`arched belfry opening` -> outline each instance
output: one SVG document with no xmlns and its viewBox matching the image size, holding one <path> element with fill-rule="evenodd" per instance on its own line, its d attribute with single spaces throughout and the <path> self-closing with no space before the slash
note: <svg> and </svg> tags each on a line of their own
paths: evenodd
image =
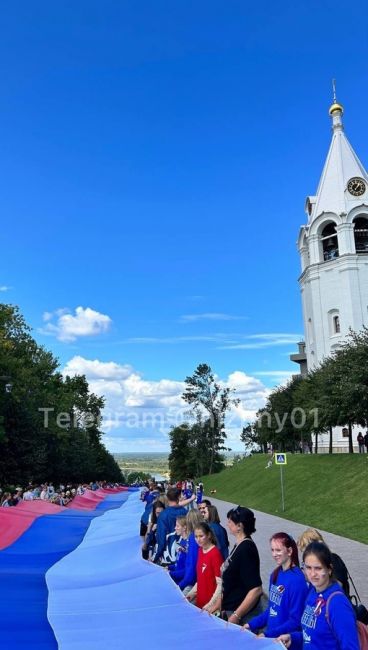
<svg viewBox="0 0 368 650">
<path fill-rule="evenodd" d="M 321 240 L 323 257 L 323 261 L 327 261 L 339 257 L 338 236 L 337 237 L 336 226 L 334 222 L 329 222 L 323 229 L 321 233 Z"/>
<path fill-rule="evenodd" d="M 368 217 L 362 216 L 356 217 L 353 222 L 354 224 L 354 231 L 355 249 L 357 254 L 368 253 Z"/>
</svg>

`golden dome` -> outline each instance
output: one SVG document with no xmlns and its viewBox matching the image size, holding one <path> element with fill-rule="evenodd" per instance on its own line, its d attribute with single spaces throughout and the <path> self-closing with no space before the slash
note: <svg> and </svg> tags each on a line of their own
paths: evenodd
<svg viewBox="0 0 368 650">
<path fill-rule="evenodd" d="M 333 113 L 338 111 L 341 112 L 341 115 L 344 111 L 343 106 L 340 104 L 336 102 L 334 102 L 329 109 L 329 114 L 332 115 L 333 115 Z"/>
</svg>

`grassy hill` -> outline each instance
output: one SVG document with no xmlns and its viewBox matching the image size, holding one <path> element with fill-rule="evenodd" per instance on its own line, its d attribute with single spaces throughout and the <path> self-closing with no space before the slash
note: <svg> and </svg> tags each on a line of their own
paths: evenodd
<svg viewBox="0 0 368 650">
<path fill-rule="evenodd" d="M 257 510 L 315 527 L 368 544 L 368 455 L 337 454 L 333 455 L 287 455 L 287 466 L 283 467 L 285 511 L 281 510 L 280 466 L 273 465 L 270 469 L 266 469 L 268 457 L 262 454 L 257 454 L 242 461 L 218 474 L 202 478 L 205 488 L 205 493 L 209 495 L 211 489 L 216 489 L 216 498 L 251 507 Z"/>
</svg>

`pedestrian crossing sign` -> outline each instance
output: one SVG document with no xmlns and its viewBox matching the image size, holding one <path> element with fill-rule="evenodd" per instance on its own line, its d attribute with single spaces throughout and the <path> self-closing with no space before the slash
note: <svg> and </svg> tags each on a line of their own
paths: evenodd
<svg viewBox="0 0 368 650">
<path fill-rule="evenodd" d="M 286 465 L 287 463 L 287 458 L 286 453 L 276 453 L 275 456 L 275 464 L 280 465 Z"/>
</svg>

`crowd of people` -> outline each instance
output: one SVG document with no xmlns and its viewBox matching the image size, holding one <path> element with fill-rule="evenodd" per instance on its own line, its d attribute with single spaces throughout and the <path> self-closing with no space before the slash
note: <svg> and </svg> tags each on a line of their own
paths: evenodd
<svg viewBox="0 0 368 650">
<path fill-rule="evenodd" d="M 317 530 L 309 527 L 296 541 L 287 532 L 277 532 L 270 538 L 270 551 L 276 567 L 270 575 L 268 600 L 263 591 L 258 550 L 252 536 L 256 529 L 254 513 L 248 508 L 239 506 L 227 512 L 227 529 L 222 525 L 216 508 L 209 499 L 203 498 L 203 487 L 195 489 L 192 481 L 182 481 L 175 485 L 165 485 L 152 482 L 142 489 L 141 498 L 145 506 L 141 521 L 140 533 L 143 539 L 142 555 L 145 559 L 160 565 L 168 572 L 189 602 L 212 615 L 216 615 L 257 635 L 275 639 L 291 650 L 360 650 L 361 635 L 368 637 L 367 620 L 357 622 L 357 617 L 350 598 L 349 575 L 343 560 L 331 551 Z M 227 530 L 235 542 L 230 551 Z"/>
<path fill-rule="evenodd" d="M 75 484 L 69 483 L 65 485 L 61 484 L 55 487 L 52 482 L 48 482 L 41 484 L 36 484 L 30 483 L 25 487 L 17 487 L 11 491 L 3 491 L 0 487 L 0 507 L 12 507 L 17 506 L 20 502 L 25 501 L 41 500 L 61 506 L 67 506 L 76 496 L 80 496 L 84 494 L 87 489 L 95 491 L 101 488 L 112 487 L 116 487 L 116 484 L 111 484 L 104 481 L 94 481 L 94 482 L 82 484 Z"/>
</svg>

